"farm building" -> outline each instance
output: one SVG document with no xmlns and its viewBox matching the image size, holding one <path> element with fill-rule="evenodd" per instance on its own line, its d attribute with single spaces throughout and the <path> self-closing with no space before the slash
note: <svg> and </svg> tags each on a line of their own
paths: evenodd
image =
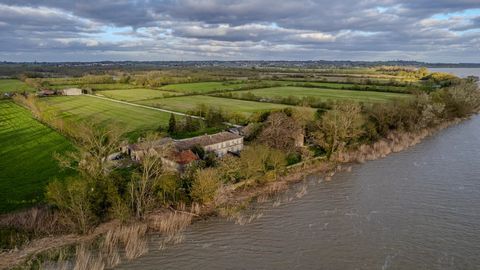
<svg viewBox="0 0 480 270">
<path fill-rule="evenodd" d="M 233 153 L 238 154 L 243 148 L 243 136 L 229 132 L 222 132 L 210 135 L 205 135 L 176 141 L 175 144 L 177 148 L 182 149 L 190 149 L 197 145 L 202 147 L 206 151 L 214 152 L 218 157 L 222 157 L 228 153 Z"/>
<path fill-rule="evenodd" d="M 209 135 L 204 135 L 187 139 L 179 140 L 174 140 L 170 138 L 163 138 L 157 141 L 143 142 L 129 145 L 123 148 L 122 152 L 127 153 L 133 161 L 141 162 L 144 156 L 147 151 L 153 151 L 157 153 L 161 152 L 168 153 L 161 157 L 164 165 L 169 169 L 182 172 L 191 163 L 200 159 L 191 149 L 196 146 L 201 146 L 206 152 L 214 152 L 219 158 L 229 153 L 234 153 L 238 154 L 243 148 L 243 137 L 234 133 L 226 132 L 220 132 L 220 133 Z"/>
<path fill-rule="evenodd" d="M 130 145 L 121 150 L 128 154 L 133 161 L 141 162 L 147 151 L 150 151 L 158 154 L 158 153 L 162 152 L 167 154 L 161 157 L 162 163 L 168 170 L 183 172 L 188 165 L 197 160 L 199 160 L 198 156 L 193 153 L 190 149 L 185 150 L 177 149 L 175 146 L 174 141 L 170 138 L 163 138 L 156 141 L 144 142 Z"/>
<path fill-rule="evenodd" d="M 68 96 L 72 96 L 81 95 L 82 93 L 82 89 L 78 88 L 68 88 L 61 90 L 61 93 L 64 95 Z"/>
</svg>

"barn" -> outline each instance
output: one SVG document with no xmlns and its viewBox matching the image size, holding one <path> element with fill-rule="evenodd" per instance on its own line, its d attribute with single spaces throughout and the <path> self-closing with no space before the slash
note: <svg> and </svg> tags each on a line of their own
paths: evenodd
<svg viewBox="0 0 480 270">
<path fill-rule="evenodd" d="M 78 88 L 66 88 L 61 91 L 62 95 L 71 96 L 81 95 L 82 93 L 82 89 Z"/>
</svg>

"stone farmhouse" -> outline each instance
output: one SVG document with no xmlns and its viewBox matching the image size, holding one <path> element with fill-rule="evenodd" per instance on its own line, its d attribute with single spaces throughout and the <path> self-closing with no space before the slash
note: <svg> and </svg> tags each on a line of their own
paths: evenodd
<svg viewBox="0 0 480 270">
<path fill-rule="evenodd" d="M 180 140 L 174 140 L 170 138 L 163 138 L 157 141 L 132 144 L 122 149 L 122 151 L 130 156 L 133 161 L 140 162 L 147 151 L 153 151 L 157 153 L 162 152 L 167 154 L 161 157 L 162 162 L 167 169 L 182 172 L 191 164 L 200 159 L 191 149 L 196 146 L 200 146 L 207 152 L 214 152 L 216 156 L 221 157 L 229 153 L 238 154 L 243 148 L 243 137 L 237 134 L 226 132 L 221 132 L 219 133 L 210 135 L 206 135 Z"/>
<path fill-rule="evenodd" d="M 178 148 L 183 149 L 190 149 L 196 145 L 201 146 L 205 151 L 210 152 L 214 152 L 216 156 L 221 157 L 229 153 L 236 154 L 242 151 L 243 147 L 243 136 L 229 132 L 222 132 L 210 135 L 205 135 L 176 141 L 175 143 Z"/>
</svg>

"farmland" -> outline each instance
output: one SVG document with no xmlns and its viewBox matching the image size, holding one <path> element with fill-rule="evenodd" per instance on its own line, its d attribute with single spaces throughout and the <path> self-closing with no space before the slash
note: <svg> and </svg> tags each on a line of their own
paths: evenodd
<svg viewBox="0 0 480 270">
<path fill-rule="evenodd" d="M 238 89 L 246 85 L 240 82 L 199 82 L 197 83 L 191 83 L 173 84 L 164 86 L 159 89 L 174 91 L 182 93 L 192 93 L 203 94 L 218 91 L 229 90 L 233 90 Z"/>
<path fill-rule="evenodd" d="M 245 116 L 248 116 L 255 112 L 265 111 L 284 108 L 289 106 L 279 104 L 267 103 L 250 101 L 230 99 L 208 96 L 197 96 L 176 97 L 165 99 L 157 99 L 142 101 L 138 103 L 170 110 L 184 112 L 192 111 L 196 109 L 201 105 L 204 105 L 222 109 L 228 112 L 235 113 L 239 113 Z"/>
<path fill-rule="evenodd" d="M 0 213 L 29 206 L 37 203 L 42 200 L 46 184 L 54 177 L 62 178 L 68 174 L 67 172 L 62 172 L 59 168 L 56 161 L 52 156 L 54 152 L 62 152 L 73 149 L 68 140 L 56 132 L 33 119 L 29 111 L 9 101 L 0 101 L 0 141 L 0 172 Z"/>
<path fill-rule="evenodd" d="M 73 97 L 55 97 L 42 99 L 42 101 L 52 109 L 60 113 L 65 118 L 76 120 L 89 119 L 93 119 L 98 121 L 115 122 L 122 126 L 126 132 L 138 132 L 144 130 L 151 130 L 167 124 L 170 114 L 152 109 L 137 107 L 88 96 L 77 96 Z"/>
<path fill-rule="evenodd" d="M 11 92 L 21 92 L 25 91 L 29 92 L 34 91 L 34 89 L 23 82 L 19 80 L 15 79 L 0 79 L 0 93 Z"/>
<path fill-rule="evenodd" d="M 94 84 L 86 84 L 74 83 L 70 82 L 72 83 L 60 84 L 52 84 L 49 88 L 56 89 L 61 89 L 74 87 L 89 88 L 93 90 L 112 90 L 125 89 L 129 89 L 136 88 L 137 86 L 129 84 L 121 83 L 114 83 Z"/>
<path fill-rule="evenodd" d="M 375 102 L 385 102 L 397 99 L 408 98 L 410 95 L 396 93 L 378 92 L 364 91 L 340 90 L 316 88 L 296 87 L 276 87 L 245 91 L 239 91 L 231 93 L 232 97 L 240 98 L 247 93 L 251 93 L 260 98 L 274 99 L 283 98 L 291 96 L 299 98 L 306 97 L 312 97 L 327 101 L 336 101 L 347 100 L 370 103 Z"/>
<path fill-rule="evenodd" d="M 161 98 L 172 96 L 180 95 L 182 94 L 170 91 L 153 90 L 151 89 L 140 88 L 138 89 L 112 90 L 98 91 L 95 93 L 106 97 L 126 101 L 137 101 L 150 99 Z"/>
</svg>

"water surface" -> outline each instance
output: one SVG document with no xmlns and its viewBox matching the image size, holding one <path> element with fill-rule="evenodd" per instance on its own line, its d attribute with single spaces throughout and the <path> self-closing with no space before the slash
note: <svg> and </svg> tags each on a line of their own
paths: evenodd
<svg viewBox="0 0 480 270">
<path fill-rule="evenodd" d="M 314 175 L 305 180 L 309 192 L 301 198 L 294 197 L 302 184 L 296 186 L 281 198 L 282 204 L 274 208 L 271 201 L 256 205 L 251 212 L 263 213 L 262 217 L 242 227 L 219 217 L 194 224 L 187 230 L 185 242 L 162 251 L 153 251 L 159 244 L 152 240 L 151 251 L 146 255 L 120 267 L 124 269 L 439 269 L 480 269 L 480 117 L 477 117 L 445 130 L 418 145 L 403 152 L 394 154 L 382 159 L 354 166 L 352 171 L 338 174 L 328 182 Z M 292 201 L 284 202 L 293 197 Z"/>
</svg>

